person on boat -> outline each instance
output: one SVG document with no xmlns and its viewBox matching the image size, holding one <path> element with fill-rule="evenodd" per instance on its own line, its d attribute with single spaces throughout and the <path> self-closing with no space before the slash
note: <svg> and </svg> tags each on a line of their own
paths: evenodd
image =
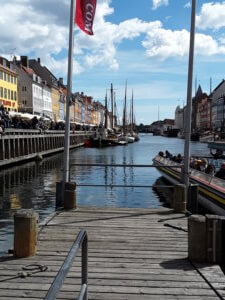
<svg viewBox="0 0 225 300">
<path fill-rule="evenodd" d="M 164 154 L 161 150 L 158 154 L 159 156 L 164 157 Z"/>
<path fill-rule="evenodd" d="M 225 163 L 224 161 L 221 165 L 221 166 L 218 172 L 216 172 L 215 177 L 217 177 L 221 179 L 225 180 Z"/>
<path fill-rule="evenodd" d="M 206 159 L 202 159 L 199 168 L 200 166 L 200 171 L 203 172 L 205 172 L 207 167 L 208 163 Z"/>
<path fill-rule="evenodd" d="M 213 176 L 215 175 L 215 166 L 213 164 L 209 164 L 206 169 L 205 172 L 205 173 L 210 175 Z"/>
<path fill-rule="evenodd" d="M 165 152 L 165 157 L 171 159 L 172 158 L 172 154 L 167 150 Z"/>
<path fill-rule="evenodd" d="M 175 162 L 180 163 L 184 160 L 183 159 L 180 153 L 176 156 L 175 161 Z"/>
<path fill-rule="evenodd" d="M 190 169 L 191 168 L 195 168 L 195 159 L 196 158 L 190 157 L 189 164 Z"/>
</svg>

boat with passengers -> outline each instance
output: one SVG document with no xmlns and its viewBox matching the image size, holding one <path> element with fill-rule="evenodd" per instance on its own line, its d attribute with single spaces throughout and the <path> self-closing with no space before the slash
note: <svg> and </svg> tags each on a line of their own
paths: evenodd
<svg viewBox="0 0 225 300">
<path fill-rule="evenodd" d="M 213 176 L 201 171 L 197 170 L 193 168 L 189 168 L 189 177 L 190 183 L 199 185 L 198 203 L 207 209 L 211 212 L 220 215 L 225 215 L 225 180 Z M 177 184 L 182 183 L 182 172 L 183 166 L 182 162 L 180 163 L 174 161 L 169 158 L 164 157 L 161 155 L 157 155 L 153 160 L 153 165 L 163 167 L 157 169 L 162 175 L 165 178 L 172 184 Z"/>
</svg>

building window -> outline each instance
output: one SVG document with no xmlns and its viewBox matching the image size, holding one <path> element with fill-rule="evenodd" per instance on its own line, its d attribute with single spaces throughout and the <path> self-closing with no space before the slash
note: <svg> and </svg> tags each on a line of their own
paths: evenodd
<svg viewBox="0 0 225 300">
<path fill-rule="evenodd" d="M 3 73 L 0 69 L 0 79 L 3 79 Z"/>
<path fill-rule="evenodd" d="M 7 80 L 6 77 L 6 73 L 4 71 L 4 80 L 6 81 Z"/>
<path fill-rule="evenodd" d="M 10 90 L 8 88 L 8 98 L 10 101 Z"/>
<path fill-rule="evenodd" d="M 16 77 L 14 77 L 14 84 L 16 84 Z"/>
<path fill-rule="evenodd" d="M 8 89 L 4 88 L 4 98 L 7 99 L 7 90 Z"/>
<path fill-rule="evenodd" d="M 14 92 L 14 100 L 17 100 L 17 92 Z"/>
<path fill-rule="evenodd" d="M 10 82 L 10 74 L 7 74 L 7 81 Z"/>
<path fill-rule="evenodd" d="M 13 91 L 11 91 L 11 100 L 13 100 Z"/>
<path fill-rule="evenodd" d="M 13 83 L 13 76 L 11 76 L 11 83 Z"/>
</svg>

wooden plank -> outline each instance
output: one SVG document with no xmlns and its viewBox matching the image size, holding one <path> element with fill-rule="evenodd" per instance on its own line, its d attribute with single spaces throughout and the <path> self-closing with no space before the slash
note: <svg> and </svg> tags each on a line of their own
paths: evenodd
<svg viewBox="0 0 225 300">
<path fill-rule="evenodd" d="M 170 299 L 195 300 L 200 299 L 213 300 L 218 298 L 205 279 L 205 276 L 219 292 L 224 296 L 225 283 L 224 276 L 220 268 L 201 264 L 194 267 L 187 259 L 187 232 L 164 226 L 164 222 L 187 229 L 187 220 L 183 214 L 175 214 L 170 210 L 165 208 L 152 210 L 144 209 L 123 209 L 109 208 L 103 209 L 82 207 L 77 210 L 56 213 L 50 216 L 40 227 L 37 255 L 23 259 L 1 259 L 0 268 L 0 299 L 43 299 L 55 277 L 79 231 L 83 227 L 87 229 L 89 237 L 89 288 L 89 299 L 103 300 L 144 299 Z M 76 299 L 80 288 L 81 257 L 79 253 L 70 270 L 57 299 Z M 29 264 L 39 264 L 48 266 L 48 270 L 25 278 L 11 278 L 21 271 L 23 267 Z"/>
</svg>

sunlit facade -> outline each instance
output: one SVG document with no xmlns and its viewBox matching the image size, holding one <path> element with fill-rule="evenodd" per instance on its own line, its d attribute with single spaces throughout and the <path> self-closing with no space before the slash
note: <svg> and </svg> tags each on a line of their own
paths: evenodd
<svg viewBox="0 0 225 300">
<path fill-rule="evenodd" d="M 6 58 L 0 57 L 0 105 L 2 105 L 3 104 L 5 108 L 9 111 L 18 111 L 18 95 L 17 78 L 17 74 L 14 69 L 13 63 L 9 62 Z"/>
</svg>

